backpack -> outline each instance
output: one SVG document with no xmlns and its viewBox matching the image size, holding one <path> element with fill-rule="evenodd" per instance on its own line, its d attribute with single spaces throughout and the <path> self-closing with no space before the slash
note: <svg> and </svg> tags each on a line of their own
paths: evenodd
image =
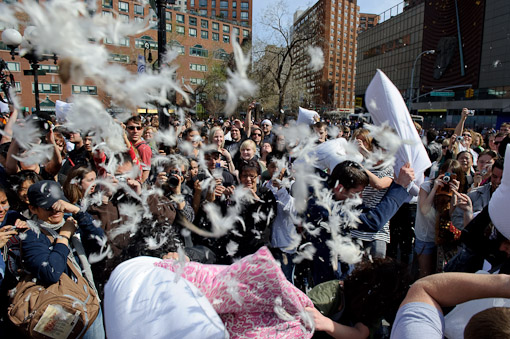
<svg viewBox="0 0 510 339">
<path fill-rule="evenodd" d="M 8 317 L 14 325 L 25 334 L 32 338 L 79 338 L 83 336 L 99 314 L 99 299 L 86 280 L 77 270 L 73 263 L 67 258 L 67 264 L 77 280 L 76 282 L 65 273 L 61 275 L 59 281 L 48 286 L 38 284 L 32 275 L 28 274 L 21 278 L 14 290 L 15 294 L 8 309 Z"/>
</svg>

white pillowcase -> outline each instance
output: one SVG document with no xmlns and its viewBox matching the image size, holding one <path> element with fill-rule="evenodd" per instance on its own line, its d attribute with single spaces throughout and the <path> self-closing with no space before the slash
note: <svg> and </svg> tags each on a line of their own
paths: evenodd
<svg viewBox="0 0 510 339">
<path fill-rule="evenodd" d="M 137 257 L 121 264 L 113 271 L 109 280 L 105 286 L 104 311 L 106 332 L 109 339 L 176 338 L 228 338 L 228 334 L 220 318 L 204 295 L 190 282 L 182 278 L 175 281 L 176 275 L 167 269 L 153 266 L 155 262 L 162 261 L 158 258 L 146 257 Z"/>
</svg>

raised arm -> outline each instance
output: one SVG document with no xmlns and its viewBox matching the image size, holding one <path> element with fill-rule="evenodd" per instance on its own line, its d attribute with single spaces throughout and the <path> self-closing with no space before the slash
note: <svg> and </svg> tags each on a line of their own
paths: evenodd
<svg viewBox="0 0 510 339">
<path fill-rule="evenodd" d="M 18 109 L 14 108 L 11 115 L 10 116 L 8 121 L 4 128 L 4 133 L 0 141 L 0 145 L 11 141 L 13 132 L 12 128 L 16 122 L 18 117 Z"/>
<path fill-rule="evenodd" d="M 249 138 L 251 134 L 251 124 L 252 126 L 251 118 L 252 112 L 255 106 L 255 104 L 253 101 L 249 106 L 248 111 L 245 118 L 244 129 L 247 138 Z"/>
<path fill-rule="evenodd" d="M 456 134 L 458 136 L 462 135 L 462 133 L 464 129 L 464 125 L 467 118 L 469 112 L 467 108 L 463 108 L 461 114 L 461 118 L 455 129 L 454 134 Z"/>
</svg>

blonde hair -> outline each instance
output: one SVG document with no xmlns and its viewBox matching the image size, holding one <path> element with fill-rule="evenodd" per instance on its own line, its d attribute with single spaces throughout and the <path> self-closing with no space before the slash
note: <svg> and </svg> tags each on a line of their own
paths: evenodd
<svg viewBox="0 0 510 339">
<path fill-rule="evenodd" d="M 353 131 L 352 138 L 353 141 L 359 137 L 362 137 L 365 141 L 367 144 L 367 149 L 370 151 L 374 150 L 373 149 L 373 138 L 370 134 L 370 131 L 367 129 L 361 128 Z"/>
<path fill-rule="evenodd" d="M 249 148 L 253 149 L 256 153 L 256 145 L 254 141 L 249 139 L 247 140 L 246 140 L 241 144 L 240 149 L 241 150 Z"/>
<path fill-rule="evenodd" d="M 221 131 L 223 134 L 224 136 L 224 132 L 221 127 L 217 126 L 215 126 L 210 130 L 208 138 L 209 144 L 213 144 L 214 142 L 214 135 L 215 135 L 217 131 Z M 219 146 L 222 148 L 224 147 L 225 140 L 223 140 L 223 144 Z"/>
</svg>

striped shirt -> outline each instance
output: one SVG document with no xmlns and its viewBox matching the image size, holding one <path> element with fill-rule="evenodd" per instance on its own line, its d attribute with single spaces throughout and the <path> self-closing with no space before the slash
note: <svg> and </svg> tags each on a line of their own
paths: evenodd
<svg viewBox="0 0 510 339">
<path fill-rule="evenodd" d="M 356 230 L 352 230 L 351 233 L 352 237 L 365 241 L 381 240 L 387 243 L 390 243 L 389 222 L 388 222 L 377 232 L 365 232 Z M 385 189 L 378 190 L 369 185 L 362 192 L 363 201 L 363 205 L 368 208 L 375 208 L 387 192 L 387 188 Z M 387 177 L 394 178 L 394 172 L 392 166 L 388 166 L 381 169 L 370 171 L 379 178 Z"/>
</svg>

